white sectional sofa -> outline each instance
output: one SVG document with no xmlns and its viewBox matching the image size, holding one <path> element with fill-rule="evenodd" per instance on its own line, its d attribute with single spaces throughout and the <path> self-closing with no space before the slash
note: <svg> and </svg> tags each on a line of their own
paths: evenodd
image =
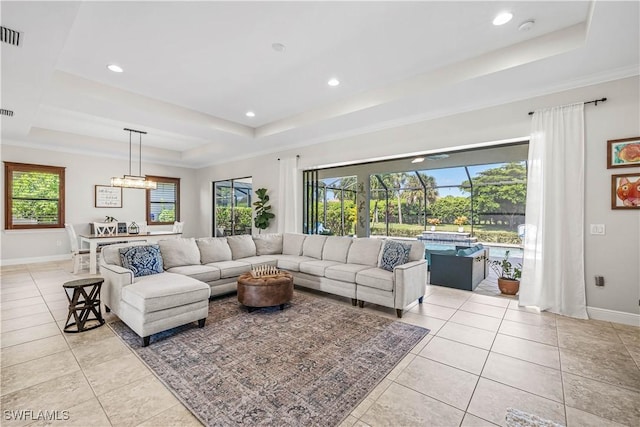
<svg viewBox="0 0 640 427">
<path fill-rule="evenodd" d="M 185 292 L 192 292 L 190 287 L 196 282 L 209 284 L 211 296 L 225 294 L 236 290 L 238 276 L 259 265 L 272 265 L 292 273 L 296 285 L 350 298 L 355 306 L 358 300 L 361 307 L 367 302 L 397 309 L 397 317 L 402 317 L 403 310 L 417 299 L 421 304 L 426 284 L 426 263 L 423 243 L 419 241 L 402 241 L 401 250 L 407 258 L 400 264 L 390 268 L 382 254 L 393 248 L 385 250 L 385 240 L 373 238 L 356 238 L 287 233 L 283 234 L 248 235 L 213 238 L 184 238 L 163 240 L 158 243 L 164 267 L 163 273 L 135 278 L 131 271 L 124 268 L 118 257 L 119 245 L 105 248 L 101 260 L 101 272 L 105 278 L 103 286 L 105 304 L 130 326 L 130 320 L 143 326 L 145 317 L 159 317 L 151 311 L 144 312 L 142 303 L 138 303 L 136 316 L 131 316 L 131 292 L 127 292 L 130 286 L 140 292 L 149 292 L 148 297 L 152 298 L 153 287 L 141 290 L 139 283 L 174 283 L 174 289 L 184 287 Z M 158 332 L 157 328 L 131 328 L 142 337 Z M 164 324 L 174 323 L 164 318 Z M 202 318 L 188 320 L 182 324 Z M 393 240 L 386 245 L 393 246 Z M 387 269 L 381 268 L 381 262 Z"/>
</svg>

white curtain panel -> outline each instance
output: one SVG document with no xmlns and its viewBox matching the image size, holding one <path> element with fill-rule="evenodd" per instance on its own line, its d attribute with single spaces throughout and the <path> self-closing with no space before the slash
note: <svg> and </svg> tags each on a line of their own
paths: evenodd
<svg viewBox="0 0 640 427">
<path fill-rule="evenodd" d="M 584 272 L 584 160 L 585 153 L 584 128 L 584 103 L 535 111 L 532 120 L 532 131 L 529 147 L 526 210 L 526 231 L 524 244 L 523 269 L 518 303 L 522 306 L 532 306 L 558 314 L 584 319 L 588 318 L 586 311 L 586 294 Z"/>
<path fill-rule="evenodd" d="M 279 194 L 277 220 L 279 233 L 296 232 L 301 232 L 300 221 L 301 223 L 301 216 L 299 209 L 301 194 L 299 179 L 298 160 L 296 156 L 281 158 L 279 162 Z"/>
</svg>

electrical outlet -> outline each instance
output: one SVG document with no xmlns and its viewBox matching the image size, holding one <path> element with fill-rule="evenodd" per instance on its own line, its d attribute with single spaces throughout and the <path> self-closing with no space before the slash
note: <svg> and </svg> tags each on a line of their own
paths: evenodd
<svg viewBox="0 0 640 427">
<path fill-rule="evenodd" d="M 595 235 L 605 235 L 605 225 L 603 224 L 590 224 L 590 234 Z"/>
</svg>

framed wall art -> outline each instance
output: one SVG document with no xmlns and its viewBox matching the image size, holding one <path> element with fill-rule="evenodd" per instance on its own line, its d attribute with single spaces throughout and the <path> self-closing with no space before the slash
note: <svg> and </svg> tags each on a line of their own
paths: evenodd
<svg viewBox="0 0 640 427">
<path fill-rule="evenodd" d="M 95 185 L 95 208 L 122 208 L 122 188 L 118 187 L 105 186 L 101 185 Z"/>
<path fill-rule="evenodd" d="M 636 173 L 634 174 L 626 174 L 612 175 L 611 198 L 611 209 L 640 209 L 640 173 Z"/>
<path fill-rule="evenodd" d="M 640 137 L 636 137 L 634 138 L 630 138 L 607 141 L 607 168 L 634 167 L 640 167 Z"/>
</svg>

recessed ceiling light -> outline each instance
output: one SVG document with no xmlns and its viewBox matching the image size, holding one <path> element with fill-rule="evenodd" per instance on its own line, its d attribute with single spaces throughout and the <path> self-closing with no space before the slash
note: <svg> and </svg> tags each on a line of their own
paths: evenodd
<svg viewBox="0 0 640 427">
<path fill-rule="evenodd" d="M 502 12 L 496 16 L 493 21 L 493 25 L 498 26 L 503 25 L 510 21 L 513 17 L 513 14 L 509 12 Z"/>
<path fill-rule="evenodd" d="M 418 157 L 414 159 L 410 162 L 413 163 L 420 163 L 424 161 L 426 159 L 423 157 Z"/>
<path fill-rule="evenodd" d="M 339 85 L 340 83 L 340 81 L 336 78 L 332 78 L 326 83 L 330 86 L 334 87 Z"/>
<path fill-rule="evenodd" d="M 115 64 L 110 64 L 106 67 L 111 71 L 117 73 L 122 73 L 124 70 L 119 66 Z"/>
<path fill-rule="evenodd" d="M 244 114 L 248 117 L 255 117 L 255 113 L 252 111 L 248 111 Z"/>
<path fill-rule="evenodd" d="M 286 50 L 286 46 L 284 44 L 280 43 L 272 43 L 272 49 L 277 52 L 283 52 Z"/>
</svg>

